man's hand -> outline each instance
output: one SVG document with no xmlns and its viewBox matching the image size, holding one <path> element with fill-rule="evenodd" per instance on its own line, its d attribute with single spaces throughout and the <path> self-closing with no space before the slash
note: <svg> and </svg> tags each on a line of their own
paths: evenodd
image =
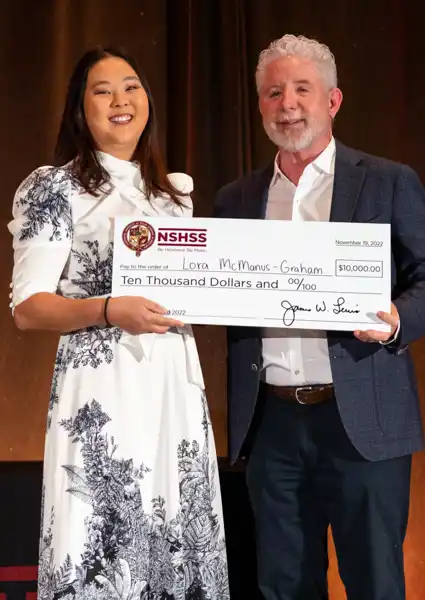
<svg viewBox="0 0 425 600">
<path fill-rule="evenodd" d="M 387 323 L 391 326 L 391 332 L 384 332 L 373 330 L 362 331 L 358 330 L 354 331 L 354 336 L 361 341 L 375 343 L 385 343 L 393 337 L 399 326 L 400 321 L 399 314 L 395 305 L 392 302 L 391 307 L 391 314 L 381 311 L 377 313 L 378 318 Z"/>
</svg>

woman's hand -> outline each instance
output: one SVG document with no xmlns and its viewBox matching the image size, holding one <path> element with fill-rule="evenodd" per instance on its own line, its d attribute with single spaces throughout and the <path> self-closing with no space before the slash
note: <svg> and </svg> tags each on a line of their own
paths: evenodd
<svg viewBox="0 0 425 600">
<path fill-rule="evenodd" d="M 110 297 L 107 308 L 107 317 L 110 324 L 118 327 L 131 334 L 135 335 L 145 333 L 166 333 L 170 327 L 183 327 L 185 324 L 180 321 L 164 316 L 166 309 L 154 302 L 143 297 L 133 296 Z"/>
</svg>

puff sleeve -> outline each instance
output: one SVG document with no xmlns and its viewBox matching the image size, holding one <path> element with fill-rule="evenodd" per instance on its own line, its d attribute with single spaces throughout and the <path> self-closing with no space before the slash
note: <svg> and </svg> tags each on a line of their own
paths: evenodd
<svg viewBox="0 0 425 600">
<path fill-rule="evenodd" d="M 192 177 L 187 174 L 183 173 L 175 173 L 171 173 L 167 176 L 172 184 L 179 193 L 184 206 L 180 207 L 180 211 L 174 210 L 175 216 L 191 217 L 193 213 L 193 206 L 192 199 L 190 194 L 193 192 L 194 186 Z M 180 214 L 176 213 L 180 212 Z"/>
<path fill-rule="evenodd" d="M 8 224 L 8 228 L 13 237 L 14 262 L 12 280 L 11 309 L 36 293 L 43 292 L 55 293 L 70 253 L 72 240 L 71 189 L 71 179 L 65 168 L 41 167 L 24 180 L 16 192 L 13 204 L 13 220 Z"/>
</svg>

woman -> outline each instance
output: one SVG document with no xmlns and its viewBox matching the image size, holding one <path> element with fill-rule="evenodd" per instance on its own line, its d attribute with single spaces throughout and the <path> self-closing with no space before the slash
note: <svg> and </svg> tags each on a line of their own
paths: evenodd
<svg viewBox="0 0 425 600">
<path fill-rule="evenodd" d="M 138 219 L 143 216 L 191 216 L 192 179 L 186 174 L 167 175 L 159 152 L 154 105 L 148 86 L 132 60 L 116 50 L 96 49 L 82 57 L 71 79 L 56 149 L 57 167 L 42 167 L 33 172 L 16 192 L 10 229 L 14 237 L 13 312 L 19 329 L 41 329 L 61 332 L 51 390 L 45 456 L 38 598 L 113 599 L 229 599 L 224 534 L 214 442 L 204 392 L 204 385 L 191 328 L 164 315 L 165 309 L 143 297 L 111 297 L 113 218 L 118 215 Z"/>
</svg>

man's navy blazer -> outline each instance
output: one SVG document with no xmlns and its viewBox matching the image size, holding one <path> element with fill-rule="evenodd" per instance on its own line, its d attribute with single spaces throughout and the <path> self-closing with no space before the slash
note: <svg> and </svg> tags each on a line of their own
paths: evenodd
<svg viewBox="0 0 425 600">
<path fill-rule="evenodd" d="M 366 459 L 374 461 L 410 454 L 421 449 L 424 444 L 415 375 L 408 344 L 425 334 L 425 191 L 415 172 L 409 167 L 351 149 L 337 142 L 336 148 L 334 184 L 330 220 L 334 222 L 391 223 L 392 256 L 391 269 L 392 298 L 400 314 L 401 328 L 397 343 L 387 346 L 376 343 L 365 343 L 356 339 L 351 332 L 328 331 L 327 335 L 331 367 L 336 399 L 343 424 L 353 444 Z M 252 420 L 257 400 L 262 364 L 261 329 L 253 327 L 229 327 L 227 331 L 228 347 L 228 392 L 229 456 L 232 463 L 238 458 Z M 264 219 L 270 181 L 273 174 L 273 164 L 223 187 L 217 194 L 214 217 Z"/>
</svg>

